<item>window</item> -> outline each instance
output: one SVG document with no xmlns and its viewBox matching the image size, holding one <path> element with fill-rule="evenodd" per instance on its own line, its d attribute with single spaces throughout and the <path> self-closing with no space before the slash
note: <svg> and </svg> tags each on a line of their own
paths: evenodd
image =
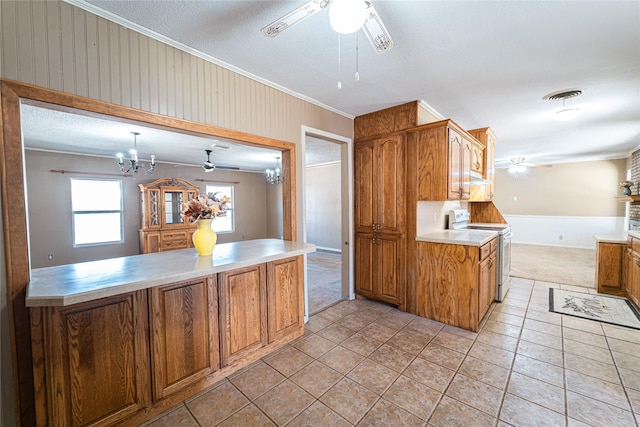
<svg viewBox="0 0 640 427">
<path fill-rule="evenodd" d="M 71 185 L 73 233 L 74 246 L 92 245 L 123 242 L 123 220 L 122 183 L 118 180 L 107 180 L 77 179 L 71 178 Z"/>
<path fill-rule="evenodd" d="M 234 187 L 231 185 L 206 185 L 206 193 L 208 194 L 221 193 L 222 196 L 228 196 L 231 200 L 229 207 L 224 216 L 218 217 L 212 222 L 212 229 L 218 233 L 230 233 L 234 232 L 234 212 L 233 208 L 234 204 L 234 197 L 233 193 Z"/>
</svg>

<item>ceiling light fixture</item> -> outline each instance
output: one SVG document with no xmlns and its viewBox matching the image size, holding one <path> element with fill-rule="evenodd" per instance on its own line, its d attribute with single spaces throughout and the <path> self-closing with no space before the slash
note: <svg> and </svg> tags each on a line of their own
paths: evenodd
<svg viewBox="0 0 640 427">
<path fill-rule="evenodd" d="M 329 7 L 329 16 L 331 27 L 337 32 L 341 34 L 350 34 L 359 30 L 363 25 L 366 19 L 366 12 L 367 6 L 363 0 L 333 0 Z"/>
<path fill-rule="evenodd" d="M 266 180 L 268 184 L 270 184 L 277 185 L 282 183 L 282 179 L 280 165 L 280 157 L 276 157 L 276 166 L 275 170 L 269 169 L 267 169 L 265 173 L 266 175 Z"/>
<path fill-rule="evenodd" d="M 117 155 L 119 159 L 118 163 L 120 170 L 126 174 L 137 174 L 140 168 L 143 170 L 145 174 L 149 174 L 154 172 L 155 168 L 155 155 L 150 156 L 151 161 L 148 169 L 144 167 L 144 165 L 140 163 L 138 158 L 137 143 L 137 136 L 141 134 L 138 132 L 131 132 L 134 136 L 134 148 L 130 150 L 130 163 L 129 168 L 125 169 L 124 157 L 122 153 L 118 153 Z"/>
</svg>

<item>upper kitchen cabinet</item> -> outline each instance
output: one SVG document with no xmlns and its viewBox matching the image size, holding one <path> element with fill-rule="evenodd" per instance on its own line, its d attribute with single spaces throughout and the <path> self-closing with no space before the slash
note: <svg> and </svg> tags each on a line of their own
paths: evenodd
<svg viewBox="0 0 640 427">
<path fill-rule="evenodd" d="M 421 102 L 416 100 L 403 104 L 359 116 L 354 119 L 354 139 L 359 140 L 372 137 L 385 135 L 405 130 L 417 126 L 439 120 L 429 111 L 421 105 Z"/>
<path fill-rule="evenodd" d="M 429 201 L 460 200 L 470 200 L 470 180 L 472 157 L 472 152 L 474 145 L 474 138 L 451 120 L 444 120 L 408 130 L 408 144 L 415 145 L 417 166 L 418 200 Z"/>
<path fill-rule="evenodd" d="M 469 133 L 482 144 L 484 145 L 483 160 L 484 166 L 482 172 L 482 177 L 488 182 L 483 185 L 476 186 L 479 191 L 475 192 L 472 192 L 472 201 L 492 201 L 494 197 L 495 163 L 495 135 L 489 127 L 485 128 L 470 130 Z"/>
<path fill-rule="evenodd" d="M 356 142 L 354 148 L 355 212 L 356 232 L 370 232 L 401 233 L 404 220 L 404 137 L 401 133 L 388 136 Z"/>
</svg>

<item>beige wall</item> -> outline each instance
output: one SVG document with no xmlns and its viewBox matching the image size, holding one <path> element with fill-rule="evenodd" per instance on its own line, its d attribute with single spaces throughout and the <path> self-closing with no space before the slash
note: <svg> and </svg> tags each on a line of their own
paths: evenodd
<svg viewBox="0 0 640 427">
<path fill-rule="evenodd" d="M 352 138 L 353 120 L 310 103 L 139 34 L 58 0 L 45 1 L 25 0 L 0 0 L 0 77 L 19 81 L 148 111 L 268 137 L 299 143 L 302 125 Z M 3 425 L 14 425 L 12 396 L 8 396 L 4 388 L 1 420 Z M 3 386 L 10 383 L 10 363 L 3 360 Z M 302 166 L 302 156 L 297 152 L 298 183 Z M 297 211 L 301 210 L 301 188 L 297 188 Z M 1 274 L 1 293 L 6 293 L 5 274 Z M 298 239 L 301 235 L 302 226 L 298 215 Z M 3 347 L 7 345 L 8 336 L 2 334 Z M 7 312 L 4 302 L 0 310 Z"/>
<path fill-rule="evenodd" d="M 74 248 L 72 240 L 70 181 L 71 177 L 84 178 L 100 178 L 100 175 L 86 175 L 51 173 L 50 169 L 89 172 L 118 173 L 117 160 L 94 157 L 59 154 L 27 150 L 26 155 L 31 262 L 33 268 L 138 254 L 139 250 L 138 230 L 140 226 L 140 195 L 138 184 L 151 182 L 161 178 L 182 178 L 200 187 L 203 193 L 207 183 L 194 181 L 196 178 L 234 182 L 234 196 L 235 232 L 218 234 L 218 243 L 263 238 L 267 237 L 267 217 L 263 213 L 269 204 L 276 205 L 282 201 L 267 201 L 266 181 L 261 173 L 230 171 L 216 171 L 205 176 L 201 168 L 171 165 L 159 163 L 153 175 L 142 174 L 134 178 L 104 177 L 123 181 L 125 243 Z M 54 261 L 47 260 L 48 254 L 54 254 Z"/>
<path fill-rule="evenodd" d="M 625 215 L 625 204 L 617 201 L 615 197 L 620 194 L 618 183 L 624 180 L 626 172 L 626 159 L 560 164 L 548 168 L 541 167 L 531 168 L 516 177 L 504 170 L 497 170 L 495 181 L 495 204 L 502 214 L 511 215 L 579 216 L 610 217 Z"/>
<path fill-rule="evenodd" d="M 341 202 L 341 162 L 331 164 L 306 167 L 305 181 L 307 241 L 323 248 L 341 250 L 341 223 L 342 219 Z"/>
</svg>

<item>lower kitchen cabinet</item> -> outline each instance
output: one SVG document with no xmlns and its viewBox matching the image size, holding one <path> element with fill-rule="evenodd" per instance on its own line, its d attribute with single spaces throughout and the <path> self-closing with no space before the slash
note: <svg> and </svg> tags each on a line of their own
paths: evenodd
<svg viewBox="0 0 640 427">
<path fill-rule="evenodd" d="M 635 303 L 636 306 L 640 306 L 640 239 L 632 236 L 629 236 L 626 260 L 626 277 L 625 281 L 626 285 L 625 287 L 628 298 Z"/>
<path fill-rule="evenodd" d="M 483 318 L 491 305 L 495 301 L 497 286 L 497 240 L 493 240 L 480 248 L 479 280 L 478 278 L 479 288 L 479 304 L 478 317 L 479 321 Z"/>
<path fill-rule="evenodd" d="M 220 308 L 219 320 L 220 324 L 221 364 L 224 367 L 268 344 L 267 315 L 267 293 L 266 268 L 265 264 L 261 264 L 225 272 L 219 274 L 219 286 Z"/>
<path fill-rule="evenodd" d="M 598 242 L 596 254 L 596 285 L 598 293 L 610 294 L 623 296 L 625 295 L 624 280 L 624 270 L 626 267 L 625 256 L 627 245 L 623 243 Z"/>
<path fill-rule="evenodd" d="M 216 275 L 196 280 L 149 289 L 150 307 L 150 315 L 153 398 L 157 400 L 167 396 L 174 391 L 179 390 L 219 369 L 218 311 L 216 279 Z"/>
<path fill-rule="evenodd" d="M 279 340 L 304 327 L 304 290 L 299 286 L 304 276 L 303 257 L 294 257 L 267 263 L 267 270 L 268 279 L 267 284 L 268 308 L 268 339 L 269 343 Z"/>
<path fill-rule="evenodd" d="M 381 234 L 361 233 L 356 233 L 355 242 L 355 292 L 365 297 L 387 302 L 396 305 L 402 305 L 404 293 L 404 253 L 403 240 L 402 236 Z"/>
<path fill-rule="evenodd" d="M 38 413 L 38 424 L 62 427 L 108 425 L 134 414 L 151 402 L 149 346 L 147 332 L 147 307 L 146 290 L 131 293 L 63 308 L 57 307 L 46 308 L 41 311 L 44 328 L 44 363 L 47 374 L 46 391 L 46 415 Z"/>
</svg>

